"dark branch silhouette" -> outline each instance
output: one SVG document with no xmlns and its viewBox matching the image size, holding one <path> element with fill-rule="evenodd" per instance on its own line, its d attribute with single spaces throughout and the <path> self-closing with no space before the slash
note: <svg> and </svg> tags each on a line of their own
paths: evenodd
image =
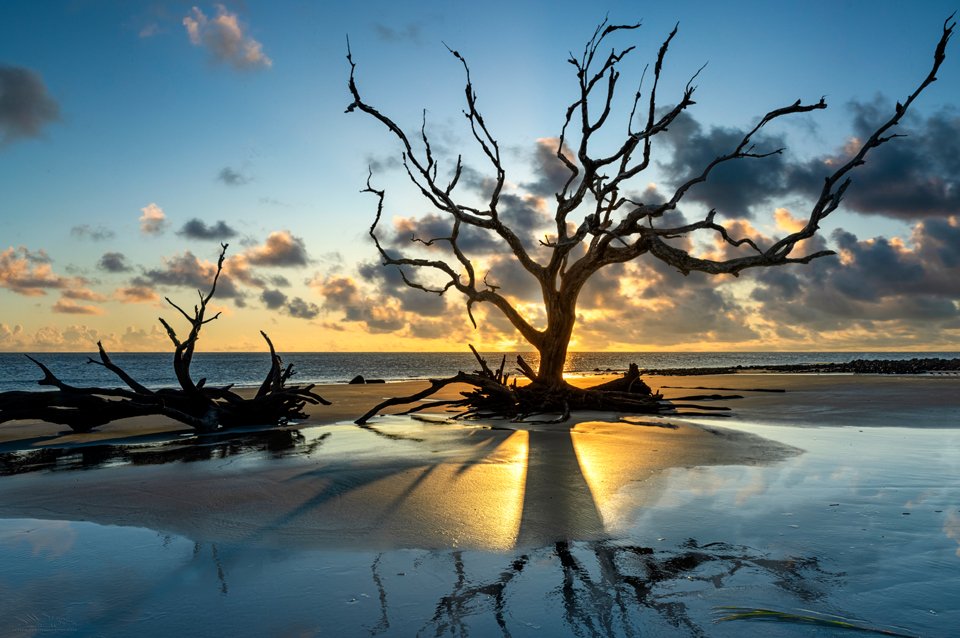
<svg viewBox="0 0 960 638">
<path fill-rule="evenodd" d="M 207 387 L 205 377 L 194 383 L 190 370 L 196 345 L 203 327 L 220 317 L 219 312 L 207 318 L 207 306 L 214 295 L 223 266 L 228 245 L 221 244 L 222 248 L 211 287 L 205 295 L 198 290 L 199 302 L 190 314 L 167 297 L 166 301 L 191 325 L 187 337 L 181 341 L 172 325 L 163 318 L 159 319 L 174 347 L 173 369 L 180 388 L 151 390 L 138 382 L 110 359 L 102 343 L 98 342 L 99 360 L 90 358 L 87 363 L 102 366 L 114 373 L 128 387 L 116 388 L 77 387 L 64 383 L 43 363 L 28 356 L 44 373 L 39 385 L 56 387 L 54 392 L 30 392 L 16 391 L 0 393 L 0 423 L 22 419 L 36 419 L 66 425 L 78 432 L 86 432 L 98 426 L 124 418 L 148 415 L 162 415 L 186 424 L 200 432 L 209 432 L 224 428 L 255 425 L 285 425 L 291 420 L 308 418 L 303 410 L 307 403 L 330 405 L 327 401 L 313 391 L 314 385 L 285 385 L 294 372 L 291 364 L 285 370 L 269 336 L 261 331 L 271 353 L 271 368 L 254 397 L 246 398 L 231 390 L 232 386 Z"/>
<path fill-rule="evenodd" d="M 502 385 L 494 390 L 489 371 L 432 382 L 433 391 L 460 380 L 478 386 L 475 396 L 487 403 L 489 396 L 536 392 L 536 400 L 505 402 L 505 411 L 516 415 L 526 408 L 518 404 L 543 401 L 542 409 L 565 412 L 573 406 L 636 411 L 636 396 L 622 402 L 609 388 L 578 392 L 563 380 L 564 363 L 575 323 L 578 296 L 588 280 L 604 267 L 629 262 L 645 256 L 659 260 L 685 274 L 695 271 L 736 276 L 746 269 L 806 263 L 835 254 L 831 249 L 797 254 L 802 242 L 815 236 L 823 220 L 838 208 L 851 181 L 851 174 L 875 148 L 901 135 L 892 132 L 919 95 L 935 81 L 955 26 L 952 16 L 945 21 L 929 72 L 847 161 L 825 177 L 819 196 L 811 205 L 804 226 L 763 249 L 748 237 L 737 237 L 715 220 L 717 210 L 710 210 L 702 219 L 676 226 L 669 215 L 694 187 L 707 181 L 720 165 L 761 159 L 782 153 L 782 148 L 758 150 L 755 139 L 771 123 L 785 117 L 826 109 L 825 98 L 807 104 L 799 100 L 765 113 L 728 152 L 719 155 L 679 185 L 663 203 L 636 202 L 627 195 L 631 182 L 649 167 L 654 143 L 694 102 L 696 73 L 687 83 L 674 107 L 660 108 L 658 92 L 669 48 L 677 32 L 676 26 L 664 40 L 654 62 L 650 86 L 645 97 L 641 87 L 635 92 L 628 118 L 619 124 L 627 133 L 611 153 L 598 151 L 601 136 L 608 145 L 621 64 L 635 49 L 631 46 L 602 53 L 601 48 L 612 35 L 636 30 L 640 25 L 599 24 L 579 57 L 570 56 L 577 83 L 575 98 L 567 107 L 555 155 L 569 174 L 556 195 L 552 234 L 540 241 L 537 254 L 532 253 L 502 216 L 501 198 L 507 179 L 498 142 L 480 111 L 469 65 L 459 51 L 447 48 L 463 69 L 465 80 L 465 116 L 475 143 L 492 172 L 484 203 L 478 206 L 458 190 L 464 170 L 462 154 L 445 170 L 450 180 L 443 178 L 423 121 L 418 136 L 411 137 L 393 119 L 365 100 L 357 83 L 357 66 L 348 42 L 350 112 L 361 111 L 383 124 L 402 146 L 402 164 L 411 183 L 450 226 L 448 236 L 411 240 L 431 250 L 430 259 L 387 251 L 378 235 L 386 192 L 373 186 L 372 170 L 363 191 L 377 198 L 376 213 L 369 232 L 384 265 L 397 267 L 408 287 L 441 295 L 452 289 L 464 296 L 468 315 L 476 328 L 472 308 L 479 302 L 495 306 L 540 354 L 539 370 L 534 371 L 520 359 L 517 365 L 530 382 L 528 391 Z M 542 290 L 545 326 L 536 326 L 494 285 L 465 251 L 462 233 L 467 229 L 496 237 Z M 669 242 L 705 233 L 732 247 L 743 247 L 748 253 L 728 258 L 697 257 Z M 646 400 L 647 412 L 655 408 L 658 402 Z M 446 248 L 446 258 L 433 257 Z M 629 395 L 642 394 L 640 386 Z"/>
</svg>

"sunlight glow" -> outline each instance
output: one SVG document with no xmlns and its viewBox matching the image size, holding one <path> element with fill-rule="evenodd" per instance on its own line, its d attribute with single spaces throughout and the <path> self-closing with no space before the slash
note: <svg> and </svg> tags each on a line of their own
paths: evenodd
<svg viewBox="0 0 960 638">
<path fill-rule="evenodd" d="M 329 515 L 334 518 L 350 511 L 356 516 L 355 527 L 388 536 L 391 543 L 416 529 L 417 538 L 407 540 L 425 547 L 459 547 L 504 550 L 514 547 L 518 536 L 523 508 L 528 455 L 528 432 L 517 430 L 499 442 L 494 436 L 483 436 L 455 457 L 441 462 L 401 470 L 367 484 L 355 486 L 340 494 Z"/>
</svg>

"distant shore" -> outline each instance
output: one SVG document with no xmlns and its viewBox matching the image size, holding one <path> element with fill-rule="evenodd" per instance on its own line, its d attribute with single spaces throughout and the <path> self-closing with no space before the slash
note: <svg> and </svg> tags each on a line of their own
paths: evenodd
<svg viewBox="0 0 960 638">
<path fill-rule="evenodd" d="M 960 373 L 960 358 L 913 358 L 908 360 L 870 359 L 856 359 L 850 362 L 838 363 L 789 364 L 771 365 L 740 365 L 724 367 L 703 367 L 652 369 L 641 369 L 641 375 L 676 375 L 680 376 L 730 374 L 747 371 L 763 371 L 802 374 L 919 374 L 942 373 Z"/>
<path fill-rule="evenodd" d="M 876 366 L 872 370 L 830 367 L 824 364 L 853 365 L 851 360 L 899 361 L 960 360 L 960 351 L 896 352 L 861 351 L 857 352 L 812 351 L 804 352 L 592 352 L 575 351 L 567 354 L 567 374 L 583 376 L 624 372 L 632 362 L 648 373 L 688 374 L 692 371 L 715 374 L 760 370 L 809 372 L 883 372 L 914 373 L 931 368 L 912 364 L 907 368 L 896 368 L 890 365 Z M 285 364 L 294 364 L 294 382 L 326 385 L 345 383 L 358 375 L 368 379 L 383 379 L 389 383 L 447 377 L 461 370 L 468 372 L 477 368 L 476 360 L 468 350 L 461 352 L 338 353 L 280 352 Z M 236 387 L 259 387 L 269 366 L 269 352 L 230 353 L 200 352 L 195 355 L 191 369 L 197 379 L 206 378 L 209 384 L 224 385 L 231 383 Z M 66 383 L 79 386 L 113 387 L 120 382 L 108 369 L 87 363 L 90 353 L 42 353 L 33 355 Z M 167 353 L 110 353 L 115 362 L 146 387 L 156 389 L 178 385 Z M 0 391 L 35 391 L 44 389 L 36 383 L 42 376 L 40 369 L 23 354 L 0 353 Z M 518 354 L 536 369 L 538 360 L 536 352 L 480 352 L 495 368 L 505 355 L 507 370 L 513 370 Z"/>
</svg>

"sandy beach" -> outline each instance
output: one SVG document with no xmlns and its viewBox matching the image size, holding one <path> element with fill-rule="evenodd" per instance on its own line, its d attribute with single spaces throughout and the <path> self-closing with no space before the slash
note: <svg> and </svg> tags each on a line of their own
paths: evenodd
<svg viewBox="0 0 960 638">
<path fill-rule="evenodd" d="M 221 564 L 224 553 L 261 559 L 280 551 L 280 565 L 293 560 L 341 565 L 335 582 L 309 585 L 329 594 L 369 576 L 370 564 L 391 563 L 398 573 L 438 579 L 437 564 L 470 553 L 482 574 L 515 560 L 540 560 L 526 574 L 609 555 L 615 588 L 630 582 L 625 554 L 666 556 L 668 561 L 691 553 L 689 543 L 713 541 L 712 549 L 694 552 L 711 566 L 726 570 L 733 560 L 753 566 L 754 580 L 742 585 L 798 606 L 806 594 L 775 584 L 785 577 L 807 587 L 825 575 L 799 572 L 798 553 L 815 551 L 818 569 L 834 565 L 836 530 L 797 534 L 820 525 L 823 514 L 838 515 L 843 498 L 830 493 L 855 476 L 887 476 L 901 489 L 919 475 L 922 490 L 906 499 L 937 501 L 936 512 L 908 537 L 927 557 L 932 537 L 939 541 L 930 587 L 960 558 L 960 503 L 947 497 L 957 482 L 944 469 L 960 462 L 955 428 L 960 421 L 960 377 L 738 374 L 647 378 L 649 385 L 677 403 L 728 406 L 731 411 L 692 418 L 642 416 L 622 420 L 614 413 L 576 414 L 564 424 L 519 424 L 502 421 L 447 422 L 442 411 L 427 411 L 424 420 L 382 415 L 361 428 L 351 421 L 384 397 L 413 393 L 425 382 L 323 386 L 318 391 L 335 405 L 311 407 L 309 420 L 290 429 L 197 438 L 178 424 L 160 419 L 129 419 L 88 434 L 65 433 L 60 426 L 22 421 L 0 427 L 0 448 L 7 476 L 0 477 L 0 549 L 11 560 L 57 560 L 72 553 L 82 537 L 99 538 L 109 530 L 147 530 L 214 550 L 222 587 L 230 573 L 234 595 L 243 578 L 260 578 L 239 563 Z M 901 514 L 905 500 L 884 491 L 845 512 L 896 514 L 899 528 L 912 519 Z M 785 528 L 772 527 L 770 510 L 801 496 L 805 508 L 782 505 L 797 514 Z M 37 574 L 24 573 L 0 583 L 9 589 L 29 581 L 39 597 L 50 584 Z M 684 620 L 702 626 L 710 611 L 683 597 Z M 431 624 L 427 610 L 409 627 L 383 602 L 381 612 L 414 634 Z M 812 472 L 791 482 L 815 482 L 804 491 L 778 486 L 784 473 Z M 359 617 L 335 612 L 348 636 L 359 634 Z M 41 604 L 29 596 L 0 607 L 11 614 Z M 457 613 L 478 623 L 490 608 Z M 262 567 L 281 586 L 290 574 Z M 557 629 L 565 634 L 575 624 L 592 620 L 588 613 Z M 537 590 L 551 579 L 544 574 L 525 585 Z M 432 606 L 437 598 L 431 594 L 408 604 Z M 899 627 L 902 616 L 880 618 L 886 627 Z M 786 624 L 773 635 L 805 635 Z M 739 635 L 720 624 L 708 635 Z M 873 616 L 885 603 L 867 596 Z M 840 528 L 847 534 L 867 519 L 857 519 Z M 943 610 L 931 627 L 957 616 Z M 704 575 L 671 571 L 668 580 Z M 712 586 L 710 602 L 729 602 Z M 889 486 L 869 484 L 858 490 L 889 490 Z M 605 378 L 590 376 L 576 382 L 590 385 Z M 836 456 L 846 446 L 856 459 Z M 913 617 L 905 626 L 925 627 Z M 643 603 L 637 613 L 656 608 Z"/>
</svg>

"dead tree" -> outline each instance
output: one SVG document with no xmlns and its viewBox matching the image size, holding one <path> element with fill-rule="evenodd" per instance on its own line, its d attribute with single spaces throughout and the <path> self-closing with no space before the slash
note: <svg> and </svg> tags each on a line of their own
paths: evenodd
<svg viewBox="0 0 960 638">
<path fill-rule="evenodd" d="M 718 167 L 742 160 L 761 159 L 782 153 L 782 148 L 759 150 L 753 141 L 768 124 L 788 116 L 826 109 L 825 99 L 810 103 L 797 102 L 767 112 L 736 144 L 677 187 L 664 203 L 650 204 L 629 198 L 630 183 L 650 166 L 654 142 L 694 103 L 695 73 L 673 107 L 659 107 L 661 71 L 678 28 L 674 28 L 659 47 L 646 95 L 638 88 L 626 121 L 616 124 L 627 129 L 620 145 L 608 154 L 596 150 L 600 138 L 614 126 L 614 103 L 622 62 L 635 47 L 599 51 L 611 36 L 636 29 L 641 25 L 600 24 L 579 56 L 567 60 L 576 70 L 577 96 L 567 107 L 555 155 L 570 174 L 559 191 L 549 233 L 535 255 L 501 216 L 501 199 L 507 179 L 498 142 L 481 113 L 466 59 L 456 50 L 448 49 L 465 73 L 465 114 L 473 139 L 492 172 L 488 199 L 477 207 L 458 190 L 464 168 L 462 156 L 445 168 L 450 179 L 443 178 L 424 123 L 417 134 L 411 137 L 394 120 L 363 99 L 357 80 L 357 66 L 348 45 L 350 112 L 362 111 L 383 124 L 402 146 L 402 164 L 411 182 L 433 208 L 450 221 L 448 236 L 411 239 L 434 250 L 421 257 L 390 252 L 383 247 L 377 232 L 384 208 L 385 192 L 374 187 L 370 174 L 364 191 L 377 197 L 377 210 L 369 231 L 384 265 L 398 267 L 407 286 L 440 296 L 452 289 L 465 297 L 467 312 L 474 326 L 473 305 L 486 302 L 499 310 L 541 357 L 538 371 L 517 362 L 534 386 L 548 393 L 559 390 L 571 392 L 563 377 L 568 345 L 574 328 L 578 296 L 588 280 L 602 268 L 647 257 L 659 260 L 685 274 L 696 272 L 736 275 L 747 269 L 806 263 L 835 253 L 829 249 L 797 255 L 798 244 L 816 235 L 822 221 L 840 205 L 854 169 L 863 164 L 869 152 L 900 135 L 892 132 L 919 95 L 935 80 L 955 25 L 952 16 L 945 21 L 929 73 L 845 163 L 824 178 L 823 187 L 811 207 L 804 226 L 763 249 L 748 237 L 737 237 L 715 220 L 715 209 L 692 223 L 671 224 L 669 215 L 691 189 L 708 180 Z M 478 267 L 462 247 L 461 234 L 467 229 L 495 236 L 538 283 L 542 293 L 546 325 L 534 325 Z M 727 259 L 699 258 L 671 244 L 671 239 L 712 236 L 750 253 Z M 439 248 L 447 249 L 446 258 L 435 258 Z M 431 275 L 416 277 L 417 270 Z"/>
<path fill-rule="evenodd" d="M 162 415 L 184 423 L 200 432 L 211 432 L 223 428 L 257 425 L 284 425 L 295 419 L 307 419 L 303 409 L 308 404 L 330 404 L 313 391 L 314 385 L 285 385 L 294 373 L 292 363 L 285 368 L 268 335 L 260 331 L 270 350 L 271 367 L 255 395 L 249 399 L 232 390 L 232 384 L 222 387 L 208 387 L 204 377 L 194 383 L 190 369 L 197 341 L 204 326 L 220 317 L 219 312 L 207 318 L 207 306 L 214 295 L 223 266 L 228 245 L 223 243 L 210 291 L 205 294 L 199 291 L 199 302 L 191 314 L 166 297 L 167 302 L 181 314 L 191 326 L 187 337 L 181 340 L 172 326 L 163 318 L 159 319 L 174 347 L 173 366 L 179 388 L 148 389 L 111 360 L 102 343 L 98 341 L 99 359 L 88 358 L 88 364 L 99 365 L 114 373 L 127 387 L 117 388 L 77 387 L 62 382 L 44 363 L 28 356 L 44 373 L 39 385 L 56 387 L 53 392 L 27 392 L 19 391 L 0 393 L 0 423 L 22 419 L 35 419 L 66 425 L 79 432 L 86 432 L 98 426 L 127 417 L 151 415 Z"/>
</svg>

